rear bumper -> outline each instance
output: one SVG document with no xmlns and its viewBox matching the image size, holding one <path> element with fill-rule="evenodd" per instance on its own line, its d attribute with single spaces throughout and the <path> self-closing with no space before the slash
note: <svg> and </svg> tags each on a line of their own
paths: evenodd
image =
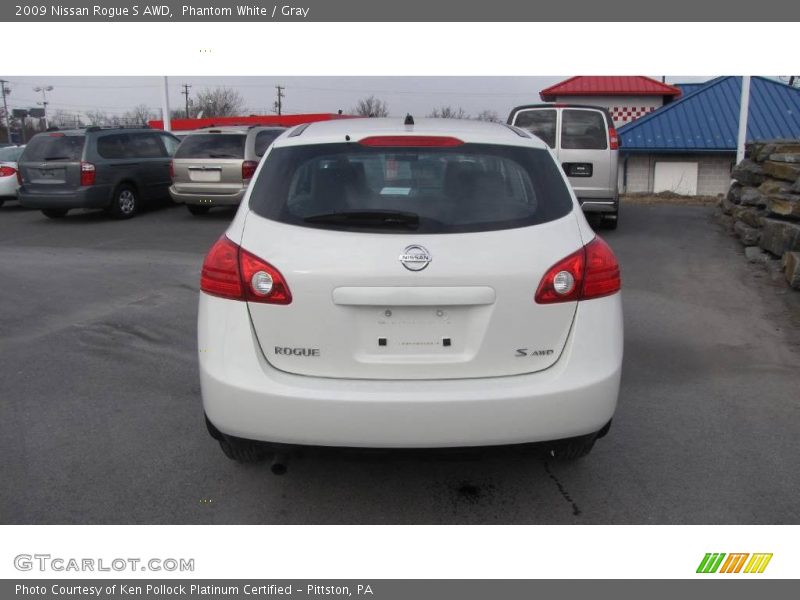
<svg viewBox="0 0 800 600">
<path fill-rule="evenodd" d="M 18 185 L 16 176 L 12 176 L 10 177 L 0 177 L 0 199 L 7 200 L 16 198 Z"/>
<path fill-rule="evenodd" d="M 614 213 L 618 211 L 619 202 L 618 198 L 600 199 L 585 199 L 579 198 L 579 202 L 583 211 L 587 213 Z"/>
<path fill-rule="evenodd" d="M 240 204 L 246 193 L 248 187 L 244 187 L 232 194 L 214 193 L 210 191 L 205 193 L 190 193 L 178 191 L 173 184 L 169 189 L 169 194 L 174 201 L 180 203 L 211 206 L 234 206 Z"/>
<path fill-rule="evenodd" d="M 612 418 L 617 403 L 622 357 L 622 315 L 620 294 L 580 303 L 565 349 L 556 364 L 543 372 L 525 375 L 475 379 L 429 380 L 365 380 L 322 378 L 294 375 L 275 369 L 265 360 L 252 330 L 246 304 L 200 294 L 198 333 L 200 375 L 203 404 L 208 418 L 219 431 L 235 437 L 289 444 L 354 447 L 399 448 L 461 447 L 514 444 L 562 439 L 597 432 Z"/>
<path fill-rule="evenodd" d="M 25 207 L 41 209 L 56 208 L 106 208 L 111 202 L 112 189 L 111 185 L 99 185 L 62 191 L 58 190 L 32 191 L 24 185 L 18 189 L 19 202 Z"/>
</svg>

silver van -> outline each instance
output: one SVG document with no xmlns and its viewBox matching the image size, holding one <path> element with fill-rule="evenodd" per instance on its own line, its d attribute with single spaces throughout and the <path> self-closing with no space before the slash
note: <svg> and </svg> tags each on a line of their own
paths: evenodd
<svg viewBox="0 0 800 600">
<path fill-rule="evenodd" d="M 619 219 L 618 177 L 617 173 L 619 141 L 610 113 L 603 107 L 559 103 L 553 104 L 546 103 L 515 107 L 510 113 L 507 123 L 529 131 L 540 138 L 552 149 L 569 180 L 585 213 L 600 213 L 603 226 L 609 229 L 616 229 Z"/>
<path fill-rule="evenodd" d="M 255 126 L 204 128 L 187 134 L 176 151 L 172 164 L 172 184 L 169 190 L 170 195 L 175 202 L 185 203 L 191 215 L 201 215 L 207 213 L 213 206 L 235 206 L 240 203 L 261 158 L 274 140 L 286 130 L 280 127 Z"/>
</svg>

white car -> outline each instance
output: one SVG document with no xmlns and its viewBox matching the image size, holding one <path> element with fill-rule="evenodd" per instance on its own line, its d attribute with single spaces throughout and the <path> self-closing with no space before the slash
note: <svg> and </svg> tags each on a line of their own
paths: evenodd
<svg viewBox="0 0 800 600">
<path fill-rule="evenodd" d="M 544 442 L 553 456 L 575 458 L 585 455 L 608 430 L 617 403 L 623 350 L 623 331 L 619 268 L 612 250 L 590 229 L 564 174 L 544 143 L 524 130 L 501 124 L 445 119 L 412 119 L 348 119 L 297 126 L 277 139 L 261 163 L 232 224 L 208 252 L 202 268 L 198 323 L 200 380 L 207 426 L 228 457 L 241 461 L 257 460 L 286 445 L 397 448 L 470 447 Z"/>
<path fill-rule="evenodd" d="M 7 146 L 0 149 L 0 207 L 7 200 L 17 200 L 17 190 L 19 186 L 18 175 L 18 159 L 24 150 L 25 146 Z"/>
</svg>

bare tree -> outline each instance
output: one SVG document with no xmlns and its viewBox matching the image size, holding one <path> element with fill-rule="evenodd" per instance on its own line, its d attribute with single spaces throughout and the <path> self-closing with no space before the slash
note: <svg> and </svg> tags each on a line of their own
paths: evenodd
<svg viewBox="0 0 800 600">
<path fill-rule="evenodd" d="M 476 115 L 474 119 L 481 121 L 495 122 L 496 123 L 501 122 L 501 121 L 497 112 L 493 110 L 485 109 Z"/>
<path fill-rule="evenodd" d="M 106 126 L 111 125 L 111 119 L 108 114 L 104 111 L 98 109 L 94 110 L 89 110 L 85 112 L 85 114 L 89 122 L 89 124 L 97 126 Z"/>
<path fill-rule="evenodd" d="M 122 120 L 128 125 L 146 125 L 148 121 L 155 118 L 155 114 L 147 104 L 139 104 L 129 111 L 125 112 L 122 116 Z"/>
<path fill-rule="evenodd" d="M 211 89 L 206 89 L 197 93 L 194 105 L 193 107 L 197 114 L 202 111 L 204 117 L 223 117 L 240 115 L 246 113 L 246 105 L 244 99 L 239 92 L 233 89 L 222 86 Z"/>
<path fill-rule="evenodd" d="M 389 111 L 387 103 L 371 95 L 369 97 L 360 99 L 356 105 L 356 106 L 351 109 L 351 114 L 364 117 L 385 117 L 389 116 Z"/>
<path fill-rule="evenodd" d="M 83 120 L 79 114 L 75 113 L 70 113 L 62 109 L 58 109 L 48 116 L 48 124 L 53 127 L 64 128 L 78 128 L 84 125 Z"/>
<path fill-rule="evenodd" d="M 449 105 L 436 108 L 427 117 L 434 118 L 465 119 L 470 117 L 462 107 L 455 108 Z"/>
</svg>

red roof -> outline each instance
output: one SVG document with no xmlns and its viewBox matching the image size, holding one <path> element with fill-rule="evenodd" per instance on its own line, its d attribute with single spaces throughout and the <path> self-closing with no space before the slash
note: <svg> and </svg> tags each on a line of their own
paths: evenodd
<svg viewBox="0 0 800 600">
<path fill-rule="evenodd" d="M 176 118 L 171 120 L 171 131 L 184 131 L 216 126 L 242 126 L 259 125 L 291 127 L 300 124 L 346 118 L 353 118 L 349 115 L 345 115 L 326 113 L 311 113 L 307 114 L 273 115 L 262 115 L 227 117 L 214 117 L 195 119 Z M 147 123 L 152 128 L 163 129 L 163 120 L 152 120 Z"/>
<path fill-rule="evenodd" d="M 681 91 L 677 87 L 671 86 L 645 76 L 575 76 L 541 91 L 540 96 L 543 101 L 553 101 L 558 96 L 627 96 L 631 95 L 646 96 L 681 96 Z"/>
</svg>

